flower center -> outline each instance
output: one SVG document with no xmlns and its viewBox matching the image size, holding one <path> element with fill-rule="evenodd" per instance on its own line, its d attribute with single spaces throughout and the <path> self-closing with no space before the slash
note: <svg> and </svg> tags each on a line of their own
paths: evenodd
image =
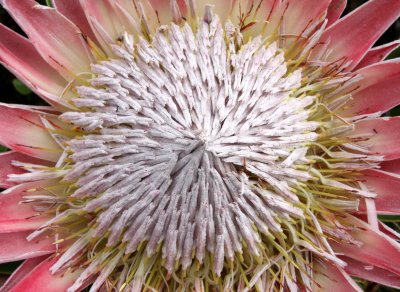
<svg viewBox="0 0 400 292">
<path fill-rule="evenodd" d="M 306 164 L 307 142 L 316 140 L 319 123 L 306 121 L 315 98 L 297 92 L 301 84 L 301 70 L 288 71 L 283 54 L 275 43 L 267 44 L 259 37 L 242 45 L 239 32 L 228 22 L 224 29 L 215 15 L 210 21 L 200 21 L 197 33 L 187 24 L 181 27 L 174 24 L 160 28 L 151 43 L 141 39 L 135 44 L 129 35 L 124 36 L 122 44 L 113 47 L 118 59 L 111 59 L 91 66 L 96 77 L 91 81 L 92 86 L 78 87 L 79 98 L 73 101 L 82 111 L 65 113 L 60 118 L 84 130 L 84 135 L 68 143 L 73 153 L 69 156 L 75 163 L 65 178 L 77 182 L 72 198 L 89 199 L 84 208 L 88 212 L 97 212 L 97 222 L 93 237 L 107 237 L 109 247 L 126 242 L 126 253 L 136 252 L 141 243 L 146 242 L 146 254 L 152 257 L 160 243 L 167 270 L 172 272 L 177 260 L 185 270 L 191 265 L 193 250 L 197 260 L 202 264 L 207 250 L 214 255 L 214 272 L 221 274 L 225 257 L 234 260 L 235 253 L 243 253 L 243 245 L 252 256 L 259 257 L 263 252 L 263 237 L 275 237 L 273 233 L 282 233 L 281 221 L 285 218 L 303 219 L 303 211 L 296 205 L 299 200 L 291 190 L 299 182 L 309 180 L 312 175 L 296 166 Z"/>
</svg>

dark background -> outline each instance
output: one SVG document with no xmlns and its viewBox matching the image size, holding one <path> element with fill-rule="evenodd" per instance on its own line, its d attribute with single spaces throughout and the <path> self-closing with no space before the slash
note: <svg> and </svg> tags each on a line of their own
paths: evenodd
<svg viewBox="0 0 400 292">
<path fill-rule="evenodd" d="M 0 64 L 0 84 L 1 82 L 0 102 L 39 105 L 44 105 L 45 103 L 33 93 L 22 83 L 17 79 L 2 66 Z M 400 38 L 400 20 L 397 20 L 383 36 L 379 40 L 376 45 L 384 44 Z M 3 8 L 0 8 L 0 22 L 20 33 L 23 34 L 23 33 L 18 26 Z M 8 275 L 10 275 L 15 268 L 18 267 L 19 263 L 13 263 L 0 265 L 0 283 L 4 281 Z M 397 290 L 384 287 L 377 284 L 361 281 L 360 284 L 364 289 L 366 291 L 397 291 Z M 400 232 L 400 215 L 380 218 Z M 345 11 L 346 14 L 355 9 L 367 1 L 368 0 L 348 0 L 348 5 Z M 400 106 L 390 111 L 389 115 L 400 115 Z M 398 49 L 388 57 L 391 58 L 400 57 L 400 50 Z M 0 146 L 0 152 L 5 151 L 4 147 Z M 38 1 L 42 4 L 46 4 L 46 0 Z M 67 2 L 71 0 L 63 0 Z"/>
</svg>

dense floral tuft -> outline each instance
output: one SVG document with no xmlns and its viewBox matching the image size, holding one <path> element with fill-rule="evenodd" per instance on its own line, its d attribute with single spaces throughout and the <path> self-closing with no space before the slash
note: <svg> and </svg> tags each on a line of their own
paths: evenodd
<svg viewBox="0 0 400 292">
<path fill-rule="evenodd" d="M 400 0 L 372 0 L 345 17 L 339 18 L 346 4 L 346 0 L 198 0 L 89 0 L 53 1 L 55 8 L 42 6 L 31 0 L 0 0 L 29 37 L 29 40 L 0 25 L 1 62 L 50 105 L 41 107 L 0 104 L 0 143 L 12 150 L 0 155 L 0 186 L 7 188 L 0 197 L 0 263 L 26 259 L 0 291 L 80 291 L 87 287 L 92 291 L 173 291 L 177 290 L 214 291 L 306 291 L 359 291 L 359 287 L 351 276 L 400 288 L 400 236 L 378 220 L 378 215 L 399 214 L 400 166 L 400 118 L 379 117 L 400 103 L 400 64 L 398 59 L 383 61 L 399 42 L 372 48 L 376 40 L 400 14 Z"/>
</svg>

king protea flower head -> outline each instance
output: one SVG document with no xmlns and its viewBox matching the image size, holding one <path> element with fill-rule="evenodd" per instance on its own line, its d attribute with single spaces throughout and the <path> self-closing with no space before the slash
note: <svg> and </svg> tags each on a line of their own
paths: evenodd
<svg viewBox="0 0 400 292">
<path fill-rule="evenodd" d="M 12 150 L 0 156 L 0 184 L 7 189 L 0 196 L 0 263 L 26 259 L 3 287 L 2 291 L 79 291 L 83 289 L 118 291 L 288 291 L 348 291 L 361 290 L 351 276 L 400 288 L 400 254 L 399 235 L 378 220 L 378 214 L 400 214 L 400 119 L 379 116 L 400 103 L 400 60 L 383 60 L 399 42 L 372 48 L 373 44 L 400 14 L 400 0 L 372 0 L 344 18 L 339 18 L 346 4 L 346 0 L 69 0 L 53 0 L 54 8 L 42 6 L 31 0 L 0 0 L 27 35 L 27 39 L 1 25 L 1 62 L 50 105 L 41 107 L 0 104 L 0 142 Z"/>
</svg>

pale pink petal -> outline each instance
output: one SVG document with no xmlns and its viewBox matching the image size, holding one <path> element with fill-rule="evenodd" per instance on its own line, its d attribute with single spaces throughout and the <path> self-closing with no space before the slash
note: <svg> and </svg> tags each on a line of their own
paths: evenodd
<svg viewBox="0 0 400 292">
<path fill-rule="evenodd" d="M 167 19 L 161 20 L 160 18 L 161 23 L 166 24 L 170 23 L 172 21 L 171 6 L 171 0 L 148 0 L 154 9 L 159 13 L 170 16 L 169 17 L 169 19 Z M 175 0 L 181 12 L 184 16 L 187 12 L 187 8 L 185 0 Z M 225 0 L 225 4 L 230 1 Z M 209 1 L 210 4 L 213 4 L 212 1 Z M 224 3 L 224 0 L 220 1 L 220 2 Z"/>
<path fill-rule="evenodd" d="M 136 30 L 143 30 L 152 33 L 156 31 L 160 25 L 168 25 L 179 19 L 175 19 L 174 15 L 185 18 L 188 14 L 189 9 L 186 3 L 186 0 L 177 0 L 173 1 L 169 0 L 141 0 L 140 2 L 136 2 L 136 8 L 133 4 L 131 0 L 116 0 L 115 10 L 120 14 L 125 14 L 128 12 L 133 18 L 125 23 L 133 23 L 133 19 L 136 19 L 134 26 L 137 26 Z M 226 5 L 226 3 L 230 1 L 202 0 L 196 0 L 195 2 L 197 16 L 202 17 L 204 12 L 204 4 L 210 4 L 214 7 L 213 11 L 216 12 L 220 17 L 223 16 L 219 14 L 218 6 L 224 5 L 223 15 L 227 13 L 230 4 Z M 146 19 L 141 23 L 140 24 L 140 19 Z M 173 13 L 173 8 L 176 13 Z M 126 18 L 125 16 L 120 19 Z M 127 12 L 123 12 L 124 9 Z M 139 28 L 141 24 L 142 28 Z"/>
<path fill-rule="evenodd" d="M 355 72 L 362 79 L 345 88 L 337 94 L 344 94 L 344 92 L 352 92 L 352 98 L 340 111 L 340 116 L 347 117 L 363 114 L 376 113 L 380 114 L 394 106 L 397 105 L 400 100 L 399 95 L 396 95 L 396 79 L 400 78 L 400 59 L 392 59 L 365 67 Z M 385 86 L 388 82 L 390 83 L 388 87 Z"/>
<path fill-rule="evenodd" d="M 11 164 L 13 160 L 29 163 L 43 165 L 48 165 L 48 162 L 43 160 L 38 159 L 13 151 L 8 151 L 10 152 L 0 153 L 0 188 L 7 188 L 16 184 L 8 181 L 7 180 L 7 176 L 10 174 L 19 174 L 27 172 L 20 167 L 16 167 Z"/>
<path fill-rule="evenodd" d="M 282 35 L 282 46 L 292 49 L 297 46 L 296 42 L 306 37 L 318 27 L 325 16 L 331 0 L 304 0 L 300 1 L 286 0 L 270 0 L 263 1 L 257 12 L 256 18 L 261 21 L 256 21 L 248 32 L 249 36 L 255 37 L 258 34 L 278 36 L 276 34 Z M 234 22 L 239 23 L 238 20 L 242 18 L 245 5 L 239 6 L 242 2 L 231 0 L 240 8 L 230 17 Z M 258 2 L 249 0 L 245 2 L 252 3 L 257 8 Z"/>
<path fill-rule="evenodd" d="M 326 18 L 328 19 L 328 26 L 332 25 L 335 22 L 339 19 L 343 12 L 347 4 L 347 0 L 332 0 L 330 5 L 329 5 Z"/>
<path fill-rule="evenodd" d="M 377 194 L 377 196 L 374 200 L 376 209 L 379 214 L 400 214 L 400 176 L 389 173 L 383 171 L 375 170 L 367 170 L 362 172 L 362 175 L 359 179 L 367 186 L 369 190 Z M 366 211 L 365 204 L 360 204 L 359 209 L 361 211 Z"/>
<path fill-rule="evenodd" d="M 347 264 L 345 271 L 352 276 L 378 283 L 388 286 L 396 288 L 400 288 L 400 276 L 387 270 L 372 266 L 347 257 L 341 257 Z"/>
<path fill-rule="evenodd" d="M 289 3 L 288 4 L 286 9 L 284 6 L 284 29 L 283 33 L 286 35 L 300 36 L 305 30 L 310 28 L 313 23 L 324 15 L 327 10 L 331 0 L 308 0 L 296 1 L 290 0 L 285 2 Z M 285 3 L 282 5 L 285 6 Z"/>
<path fill-rule="evenodd" d="M 380 221 L 379 222 L 379 230 L 386 235 L 391 238 L 397 241 L 399 241 L 400 239 L 400 233 L 399 233 L 393 229 L 388 226 L 384 223 Z"/>
<path fill-rule="evenodd" d="M 328 60 L 333 62 L 343 60 L 347 62 L 351 61 L 351 65 L 347 68 L 349 70 L 355 67 L 377 40 L 400 15 L 400 1 L 396 0 L 371 0 L 356 10 L 341 19 L 325 31 L 320 40 L 323 43 L 329 42 L 329 50 L 331 50 Z"/>
<path fill-rule="evenodd" d="M 62 77 L 40 56 L 30 41 L 1 24 L 0 25 L 0 62 L 18 77 L 22 81 L 36 93 L 49 103 L 56 107 L 63 109 L 68 105 L 59 96 L 67 85 L 67 81 Z"/>
<path fill-rule="evenodd" d="M 389 161 L 384 161 L 384 162 L 380 164 L 381 169 L 384 171 L 397 174 L 400 174 L 400 159 L 397 159 Z"/>
<path fill-rule="evenodd" d="M 2 4 L 26 33 L 43 58 L 67 78 L 72 79 L 79 73 L 90 71 L 91 55 L 80 30 L 70 21 L 61 14 L 55 9 L 40 5 L 36 2 L 32 0 L 2 0 Z"/>
<path fill-rule="evenodd" d="M 362 291 L 355 281 L 340 268 L 335 266 L 331 263 L 327 262 L 320 262 L 319 260 L 315 260 L 313 266 L 314 273 L 313 276 L 314 286 L 312 290 L 314 292 L 323 292 L 330 291 L 341 292 Z"/>
<path fill-rule="evenodd" d="M 370 151 L 375 154 L 384 156 L 384 160 L 392 160 L 400 158 L 400 117 L 385 117 L 360 121 L 355 124 L 355 131 L 356 135 L 362 137 L 367 140 L 359 143 L 369 148 Z"/>
<path fill-rule="evenodd" d="M 400 59 L 392 59 L 376 63 L 371 65 L 360 69 L 355 72 L 361 79 L 349 87 L 345 87 L 346 92 L 350 90 L 354 93 L 360 92 L 370 87 L 380 83 L 388 79 L 397 77 L 399 75 L 400 67 Z"/>
<path fill-rule="evenodd" d="M 94 41 L 97 39 L 94 34 L 86 17 L 85 13 L 81 4 L 79 0 L 67 0 L 69 1 L 61 0 L 53 0 L 53 3 L 56 9 L 75 24 L 82 32 Z"/>
<path fill-rule="evenodd" d="M 40 291 L 51 292 L 57 292 L 66 291 L 75 281 L 79 276 L 82 271 L 80 268 L 72 272 L 70 271 L 63 273 L 52 275 L 50 271 L 51 266 L 59 259 L 57 258 L 52 258 L 44 261 L 33 270 L 30 274 L 25 277 L 8 292 L 36 292 Z"/>
<path fill-rule="evenodd" d="M 109 44 L 116 41 L 122 37 L 124 32 L 135 33 L 135 26 L 123 21 L 127 20 L 123 17 L 120 17 L 117 13 L 117 3 L 121 2 L 121 0 L 117 1 L 105 0 L 81 0 L 80 2 L 92 29 L 101 45 L 106 50 L 108 54 L 113 54 L 108 48 Z"/>
<path fill-rule="evenodd" d="M 140 32 L 146 34 L 148 33 L 153 34 L 160 25 L 161 24 L 170 24 L 172 20 L 170 6 L 161 11 L 156 11 L 149 0 L 142 0 L 139 2 L 134 2 L 130 0 L 116 0 L 110 2 L 113 7 L 113 11 L 117 16 L 119 23 L 119 27 L 121 27 L 123 31 L 119 32 L 115 37 L 120 37 L 124 30 L 128 30 L 132 35 L 136 35 Z M 95 25 L 98 23 L 97 27 L 101 25 L 94 16 L 91 24 Z M 168 19 L 166 23 L 161 22 L 166 15 Z M 107 33 L 108 29 L 104 27 L 104 32 Z M 102 32 L 98 31 L 100 35 Z M 88 0 L 81 0 L 86 1 Z"/>
<path fill-rule="evenodd" d="M 56 109 L 52 106 L 45 106 L 47 105 L 39 106 L 30 105 L 18 104 L 14 104 L 14 106 L 19 108 L 31 111 L 39 112 L 47 114 L 58 115 L 60 114 L 60 111 Z M 4 103 L 0 103 L 1 104 L 3 104 Z M 12 103 L 11 106 L 13 106 Z"/>
<path fill-rule="evenodd" d="M 364 69 L 367 70 L 380 72 L 380 76 L 368 76 L 366 80 L 359 85 L 365 87 L 367 83 L 372 83 L 371 85 L 352 94 L 352 100 L 346 104 L 346 108 L 341 114 L 345 116 L 354 115 L 361 115 L 377 113 L 383 113 L 400 104 L 400 60 L 396 59 L 395 61 L 382 63 L 372 66 L 375 68 L 368 67 Z"/>
<path fill-rule="evenodd" d="M 383 61 L 388 55 L 400 46 L 400 41 L 393 41 L 395 42 L 388 43 L 381 46 L 375 47 L 369 50 L 368 52 L 354 70 L 357 70 L 370 65 Z"/>
<path fill-rule="evenodd" d="M 26 183 L 18 185 L 4 191 L 0 195 L 0 233 L 4 233 L 22 231 L 37 229 L 51 218 L 47 215 L 41 215 L 33 209 L 33 203 L 22 203 L 23 197 L 27 195 L 24 191 L 31 189 L 45 187 L 45 184 L 41 182 L 34 182 L 30 183 Z"/>
<path fill-rule="evenodd" d="M 287 0 L 282 1 L 280 0 L 267 0 L 259 2 L 256 2 L 252 0 L 245 0 L 247 7 L 256 7 L 256 18 L 261 21 L 252 22 L 248 22 L 251 23 L 250 29 L 242 31 L 246 37 L 255 37 L 259 35 L 276 35 L 277 31 L 279 31 L 279 26 L 282 21 L 282 15 L 284 15 L 287 6 L 289 1 Z M 220 1 L 214 0 L 220 3 L 220 10 L 224 13 L 225 17 L 229 16 L 229 18 L 234 24 L 239 25 L 240 21 L 241 14 L 243 10 L 244 5 L 238 6 L 243 2 L 235 0 L 228 0 L 223 3 L 225 1 Z M 291 36 L 286 39 L 292 41 L 297 39 Z M 226 7 L 232 7 L 229 11 Z M 258 8 L 257 4 L 260 4 L 260 7 Z"/>
<path fill-rule="evenodd" d="M 347 226 L 354 226 L 354 229 L 348 231 L 352 238 L 362 244 L 362 246 L 358 246 L 353 243 L 337 242 L 330 241 L 332 247 L 337 254 L 346 256 L 369 265 L 385 269 L 394 273 L 400 275 L 400 244 L 380 231 L 372 230 L 371 226 L 365 222 L 352 216 L 348 215 L 342 222 Z"/>
<path fill-rule="evenodd" d="M 171 4 L 171 0 L 148 0 L 153 7 L 157 10 L 165 9 L 169 9 Z M 184 10 L 187 9 L 186 4 L 186 0 L 175 0 L 178 5 L 180 9 Z M 225 2 L 228 2 L 230 0 L 225 0 Z M 211 0 L 210 2 L 212 4 L 213 4 Z M 224 0 L 221 1 L 224 2 Z"/>
<path fill-rule="evenodd" d="M 242 11 L 247 10 L 252 0 L 244 0 L 240 1 L 234 0 L 198 0 L 194 1 L 196 8 L 197 17 L 203 17 L 205 10 L 206 5 L 211 5 L 213 8 L 213 12 L 218 15 L 222 22 L 223 22 L 229 19 L 235 24 L 239 24 L 239 13 L 238 8 L 240 3 Z M 261 20 L 263 15 L 265 15 L 265 9 L 261 9 L 260 13 L 258 16 Z M 276 0 L 266 0 L 262 2 L 262 6 L 267 5 L 272 1 Z M 188 7 L 189 13 L 190 11 L 190 7 Z"/>
<path fill-rule="evenodd" d="M 59 146 L 44 127 L 40 119 L 40 115 L 46 115 L 38 112 L 20 108 L 16 105 L 0 104 L 0 143 L 9 148 L 25 154 L 34 157 L 50 161 L 57 161 L 61 154 L 61 150 Z"/>
<path fill-rule="evenodd" d="M 388 226 L 384 223 L 378 220 L 378 225 L 379 231 L 380 231 L 389 237 L 395 240 L 400 240 L 400 234 Z M 363 221 L 368 223 L 368 216 L 364 211 L 363 213 L 362 211 L 355 214 L 352 214 L 359 219 L 363 220 Z M 365 210 L 365 205 L 363 207 Z"/>
<path fill-rule="evenodd" d="M 6 281 L 1 288 L 1 291 L 9 291 L 22 280 L 28 275 L 32 272 L 32 270 L 42 263 L 48 256 L 40 256 L 42 257 L 38 257 L 25 260 L 11 276 Z"/>
<path fill-rule="evenodd" d="M 10 151 L 10 152 L 1 153 L 0 156 L 0 188 L 7 188 L 11 187 L 15 185 L 15 183 L 7 181 L 7 176 L 10 174 L 19 174 L 27 172 L 24 169 L 11 165 L 11 162 L 17 158 L 22 156 L 32 158 L 23 154 L 14 151 Z"/>
<path fill-rule="evenodd" d="M 185 18 L 189 10 L 186 4 L 186 0 L 177 0 L 173 1 L 167 0 L 143 0 L 134 2 L 130 0 L 117 0 L 113 1 L 107 0 L 80 0 L 86 3 L 87 6 L 90 10 L 90 1 L 94 4 L 91 21 L 94 26 L 96 22 L 102 25 L 105 32 L 112 38 L 117 38 L 121 36 L 123 31 L 130 29 L 129 33 L 136 34 L 140 31 L 146 33 L 153 34 L 162 25 L 168 25 L 175 21 L 179 21 L 180 17 Z M 117 15 L 118 24 L 114 24 L 114 30 L 120 27 L 121 31 L 115 34 L 111 29 L 110 22 L 106 22 L 105 26 L 104 24 L 96 20 L 106 17 L 110 10 Z M 203 16 L 205 1 L 212 5 L 215 4 L 218 6 L 226 1 L 207 0 L 195 0 L 196 12 L 200 17 Z M 109 6 L 109 9 L 100 9 L 99 5 L 103 7 Z M 213 11 L 217 12 L 217 7 L 214 7 Z M 228 8 L 225 4 L 223 8 Z"/>
<path fill-rule="evenodd" d="M 26 238 L 32 231 L 23 231 L 25 232 L 8 233 L 0 234 L 0 263 L 4 263 L 16 261 L 31 258 L 33 258 L 53 253 L 56 247 L 53 243 L 55 239 L 45 238 L 32 241 L 28 242 Z"/>
</svg>

